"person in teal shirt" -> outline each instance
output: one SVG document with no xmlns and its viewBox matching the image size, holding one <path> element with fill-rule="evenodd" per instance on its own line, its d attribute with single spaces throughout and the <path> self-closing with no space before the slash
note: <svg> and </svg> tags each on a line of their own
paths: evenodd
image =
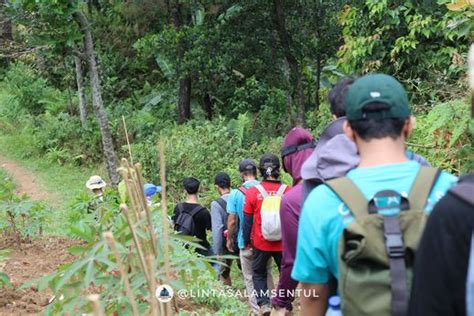
<svg viewBox="0 0 474 316">
<path fill-rule="evenodd" d="M 405 141 L 412 131 L 414 119 L 410 114 L 407 95 L 401 84 L 392 77 L 380 74 L 373 74 L 358 78 L 350 89 L 346 101 L 347 121 L 344 125 L 345 134 L 355 142 L 361 159 L 358 167 L 350 171 L 347 175 L 361 191 L 369 201 L 380 190 L 394 190 L 406 197 L 421 167 L 416 161 L 409 161 L 405 154 Z M 329 187 L 323 184 L 312 191 L 304 203 L 299 226 L 296 258 L 291 277 L 300 282 L 303 290 L 309 289 L 319 294 L 319 297 L 302 297 L 301 301 L 302 315 L 321 315 L 325 313 L 328 291 L 327 283 L 331 275 L 338 279 L 338 244 L 345 227 L 354 219 L 349 209 Z M 433 207 L 457 181 L 456 177 L 442 171 L 431 192 L 424 210 L 429 213 Z"/>
<path fill-rule="evenodd" d="M 244 216 L 243 211 L 245 200 L 245 194 L 247 190 L 260 183 L 257 179 L 257 167 L 254 161 L 250 159 L 244 159 L 239 164 L 239 170 L 243 183 L 240 188 L 232 190 L 227 201 L 227 212 L 229 213 L 227 225 L 228 232 L 227 235 L 227 247 L 230 252 L 234 252 L 236 245 L 234 238 L 237 232 L 237 244 L 244 281 L 248 295 L 249 303 L 254 314 L 258 314 L 259 308 L 257 303 L 252 280 L 253 274 L 252 268 L 253 256 L 253 251 L 250 245 L 244 245 L 243 232 Z M 274 289 L 271 261 L 269 259 L 267 267 L 267 284 L 269 289 Z"/>
</svg>

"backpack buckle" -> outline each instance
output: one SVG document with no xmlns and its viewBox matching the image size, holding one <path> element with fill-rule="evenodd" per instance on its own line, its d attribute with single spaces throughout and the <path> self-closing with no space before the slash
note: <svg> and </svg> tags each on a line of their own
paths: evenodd
<svg viewBox="0 0 474 316">
<path fill-rule="evenodd" d="M 405 249 L 403 241 L 402 236 L 401 234 L 385 234 L 386 243 L 386 249 L 389 257 L 392 258 L 397 258 L 404 257 L 405 255 Z"/>
</svg>

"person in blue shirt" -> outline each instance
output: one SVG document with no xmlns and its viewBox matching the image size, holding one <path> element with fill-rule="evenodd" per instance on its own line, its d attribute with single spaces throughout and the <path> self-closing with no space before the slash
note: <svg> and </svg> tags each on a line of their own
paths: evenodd
<svg viewBox="0 0 474 316">
<path fill-rule="evenodd" d="M 244 159 L 239 164 L 239 170 L 243 183 L 241 187 L 237 189 L 233 189 L 228 197 L 227 204 L 228 219 L 227 224 L 227 241 L 226 245 L 229 251 L 234 254 L 236 245 L 239 249 L 239 254 L 246 290 L 253 313 L 258 315 L 259 307 L 254 294 L 252 265 L 253 259 L 253 251 L 251 247 L 244 245 L 243 233 L 244 215 L 243 211 L 245 200 L 245 194 L 247 190 L 260 183 L 257 179 L 257 167 L 254 161 L 250 159 Z M 273 280 L 271 272 L 271 260 L 269 260 L 267 266 L 267 283 L 269 291 L 274 288 Z"/>
<path fill-rule="evenodd" d="M 347 119 L 343 127 L 345 133 L 356 145 L 361 158 L 358 167 L 348 172 L 347 177 L 351 179 L 369 201 L 380 190 L 395 190 L 403 196 L 409 192 L 416 176 L 421 167 L 419 163 L 409 160 L 405 153 L 405 142 L 411 133 L 415 120 L 410 114 L 407 95 L 402 85 L 392 77 L 381 74 L 371 74 L 357 79 L 351 87 L 346 100 L 346 109 Z M 295 262 L 292 273 L 292 278 L 300 282 L 302 289 L 308 293 L 318 293 L 314 296 L 304 294 L 301 300 L 301 315 L 325 315 L 328 291 L 327 283 L 331 275 L 338 279 L 338 244 L 345 227 L 355 219 L 350 210 L 327 185 L 323 184 L 311 191 L 303 206 L 298 232 L 297 250 Z M 442 171 L 431 192 L 424 210 L 429 213 L 438 200 L 456 183 L 458 178 Z"/>
</svg>

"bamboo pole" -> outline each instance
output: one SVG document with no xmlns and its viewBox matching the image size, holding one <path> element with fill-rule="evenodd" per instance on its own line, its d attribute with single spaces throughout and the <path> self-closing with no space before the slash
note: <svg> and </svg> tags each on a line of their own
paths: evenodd
<svg viewBox="0 0 474 316">
<path fill-rule="evenodd" d="M 159 314 L 158 306 L 156 296 L 155 298 L 156 288 L 156 280 L 154 275 L 155 267 L 155 262 L 153 254 L 149 254 L 147 257 L 148 268 L 151 274 L 149 288 L 150 286 L 150 298 L 149 296 L 151 307 L 151 311 L 153 316 L 158 316 Z"/>
<path fill-rule="evenodd" d="M 127 127 L 125 120 L 125 118 L 122 114 L 122 120 L 125 133 L 126 137 L 127 145 L 129 153 L 129 158 L 132 165 L 133 165 L 133 159 L 129 137 Z"/>
<path fill-rule="evenodd" d="M 104 314 L 100 306 L 100 296 L 97 294 L 91 294 L 87 296 L 88 300 L 92 302 L 93 308 L 93 315 L 96 316 L 104 316 Z"/>
<path fill-rule="evenodd" d="M 166 281 L 169 282 L 170 278 L 170 268 L 169 245 L 169 224 L 168 220 L 167 199 L 167 195 L 166 174 L 165 170 L 166 166 L 165 160 L 164 145 L 164 141 L 160 139 L 159 146 L 160 169 L 160 173 L 162 192 L 162 203 L 161 207 L 162 211 L 163 240 L 163 248 L 165 263 Z"/>
<path fill-rule="evenodd" d="M 146 215 L 151 242 L 151 246 L 153 250 L 154 255 L 157 256 L 157 247 L 156 243 L 157 239 L 154 229 L 151 212 L 142 189 L 142 192 L 141 197 L 143 202 L 144 208 Z M 144 187 L 143 180 L 141 173 L 141 165 L 137 163 L 135 166 L 137 173 L 139 183 L 141 187 L 142 188 Z"/>
<path fill-rule="evenodd" d="M 120 208 L 123 212 L 124 213 L 130 228 L 135 246 L 137 250 L 138 255 L 140 264 L 148 284 L 150 284 L 150 275 L 148 272 L 147 265 L 144 257 L 143 250 L 143 249 L 140 243 L 133 224 L 131 223 L 129 211 L 127 205 L 121 203 Z"/>
<path fill-rule="evenodd" d="M 114 254 L 117 264 L 118 264 L 122 280 L 125 286 L 126 292 L 132 308 L 132 314 L 135 316 L 139 316 L 139 311 L 129 281 L 127 272 L 121 259 L 117 248 L 113 234 L 109 231 L 103 233 L 104 238 Z"/>
</svg>

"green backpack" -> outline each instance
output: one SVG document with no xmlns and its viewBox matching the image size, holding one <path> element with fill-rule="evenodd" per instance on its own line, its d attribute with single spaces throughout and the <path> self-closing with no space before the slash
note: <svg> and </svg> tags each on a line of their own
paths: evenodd
<svg viewBox="0 0 474 316">
<path fill-rule="evenodd" d="M 363 194 L 349 178 L 344 177 L 329 181 L 326 184 L 333 190 L 352 212 L 354 219 L 345 229 L 340 239 L 338 252 L 339 270 L 339 294 L 342 299 L 342 311 L 344 315 L 357 316 L 366 316 L 370 315 L 379 316 L 389 315 L 398 316 L 406 315 L 415 253 L 427 220 L 427 215 L 424 211 L 425 205 L 434 184 L 439 174 L 439 170 L 434 168 L 422 167 L 417 175 L 411 190 L 407 198 L 394 191 L 388 190 L 378 192 L 371 201 L 367 201 Z M 394 211 L 399 211 L 398 215 L 393 215 Z"/>
</svg>

